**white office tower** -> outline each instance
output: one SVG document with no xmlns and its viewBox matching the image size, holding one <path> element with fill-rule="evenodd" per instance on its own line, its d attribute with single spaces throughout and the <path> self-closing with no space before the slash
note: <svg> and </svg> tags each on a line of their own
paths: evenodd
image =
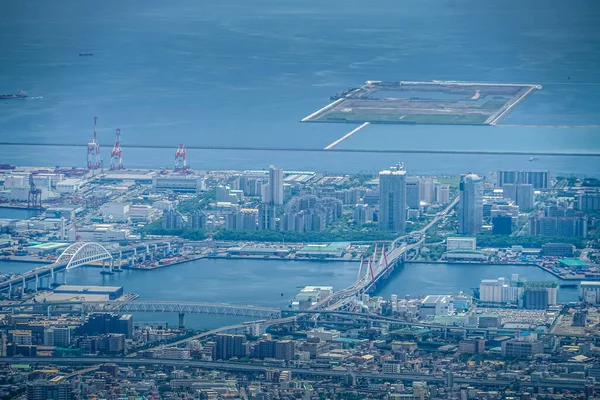
<svg viewBox="0 0 600 400">
<path fill-rule="evenodd" d="M 509 199 L 513 200 L 518 207 L 523 211 L 528 211 L 534 208 L 534 186 L 531 184 L 507 184 L 509 183 L 503 185 L 503 197 Z"/>
<path fill-rule="evenodd" d="M 268 200 L 265 202 L 275 205 L 282 205 L 284 201 L 283 176 L 283 170 L 276 168 L 272 165 L 269 168 L 269 178 L 268 189 L 264 200 Z"/>
<path fill-rule="evenodd" d="M 419 179 L 420 181 L 420 200 L 428 204 L 432 204 L 434 200 L 434 182 L 433 178 L 427 177 L 423 177 Z"/>
<path fill-rule="evenodd" d="M 434 187 L 434 197 L 435 203 L 442 204 L 447 204 L 449 201 L 450 194 L 449 185 L 447 184 L 441 184 L 437 182 L 435 182 Z"/>
<path fill-rule="evenodd" d="M 406 172 L 403 165 L 400 163 L 396 166 L 392 167 L 388 170 L 381 171 L 379 174 L 380 182 L 380 201 L 379 224 L 380 230 L 385 231 L 404 232 L 406 225 Z"/>
<path fill-rule="evenodd" d="M 469 174 L 465 175 L 461 175 L 460 186 L 459 217 L 459 234 L 476 234 L 480 232 L 483 224 L 483 183 L 480 177 L 475 174 Z"/>
</svg>

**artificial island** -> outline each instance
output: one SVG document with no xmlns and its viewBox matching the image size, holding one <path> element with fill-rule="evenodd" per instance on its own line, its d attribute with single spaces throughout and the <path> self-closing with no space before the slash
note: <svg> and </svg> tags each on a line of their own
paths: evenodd
<svg viewBox="0 0 600 400">
<path fill-rule="evenodd" d="M 395 82 L 367 81 L 362 87 L 345 89 L 331 96 L 332 103 L 304 118 L 301 122 L 414 124 L 451 124 L 474 125 L 494 125 L 534 91 L 540 89 L 542 85 L 524 84 L 507 84 L 448 81 L 417 82 L 407 81 Z"/>
</svg>

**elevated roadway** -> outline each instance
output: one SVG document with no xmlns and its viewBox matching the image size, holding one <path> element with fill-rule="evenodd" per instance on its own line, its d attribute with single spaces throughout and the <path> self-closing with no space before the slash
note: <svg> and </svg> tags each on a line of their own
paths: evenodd
<svg viewBox="0 0 600 400">
<path fill-rule="evenodd" d="M 20 357 L 16 358 L 0 357 L 0 363 L 21 363 L 52 365 L 68 365 L 81 366 L 105 363 L 112 363 L 122 366 L 163 366 L 190 367 L 211 370 L 219 370 L 237 373 L 264 373 L 270 366 L 251 363 L 202 361 L 198 360 L 184 360 L 128 358 L 94 357 L 46 357 L 42 358 Z M 376 380 L 393 382 L 400 381 L 422 381 L 440 384 L 445 382 L 444 377 L 422 373 L 410 373 L 386 374 L 369 371 L 355 371 L 309 368 L 284 367 L 295 376 L 314 377 L 325 377 L 342 379 L 347 378 L 357 378 L 369 381 Z M 523 387 L 544 388 L 553 388 L 580 391 L 584 389 L 580 380 L 563 380 L 551 379 L 534 382 L 528 381 L 523 378 L 515 380 L 486 378 L 473 378 L 454 376 L 453 381 L 460 384 L 466 384 L 478 387 L 510 387 L 516 384 Z M 600 387 L 596 382 L 596 388 Z"/>
</svg>

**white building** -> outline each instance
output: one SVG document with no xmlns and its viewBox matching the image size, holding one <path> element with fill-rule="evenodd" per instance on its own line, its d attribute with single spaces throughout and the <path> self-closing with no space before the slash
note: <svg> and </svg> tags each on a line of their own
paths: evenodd
<svg viewBox="0 0 600 400">
<path fill-rule="evenodd" d="M 600 282 L 594 281 L 581 281 L 579 288 L 579 296 L 580 300 L 590 304 L 600 304 Z"/>
<path fill-rule="evenodd" d="M 4 188 L 6 189 L 10 189 L 14 187 L 24 187 L 29 185 L 28 181 L 29 177 L 29 174 L 11 174 L 6 176 L 5 175 Z"/>
<path fill-rule="evenodd" d="M 503 277 L 497 279 L 485 279 L 481 281 L 480 286 L 480 301 L 485 302 L 503 303 L 503 287 L 507 284 Z"/>
<path fill-rule="evenodd" d="M 126 240 L 128 235 L 128 231 L 123 229 L 115 229 L 111 224 L 98 224 L 91 227 L 78 228 L 77 231 L 73 229 L 68 232 L 69 240 L 73 241 L 77 240 L 77 236 L 80 236 L 82 241 L 103 242 Z"/>
<path fill-rule="evenodd" d="M 104 218 L 105 221 L 122 222 L 126 221 L 129 217 L 130 206 L 128 204 L 117 202 L 109 202 L 104 204 L 100 208 L 100 213 Z"/>
<path fill-rule="evenodd" d="M 450 237 L 446 239 L 446 251 L 463 250 L 476 250 L 476 238 L 472 238 Z"/>
<path fill-rule="evenodd" d="M 439 204 L 446 204 L 449 202 L 450 194 L 450 186 L 447 184 L 441 184 L 437 182 L 436 182 L 434 186 L 434 192 L 435 202 Z"/>
<path fill-rule="evenodd" d="M 177 348 L 164 348 L 162 351 L 162 358 L 169 359 L 171 359 L 186 360 L 190 358 L 190 350 Z"/>
<path fill-rule="evenodd" d="M 129 208 L 129 220 L 133 223 L 145 223 L 150 221 L 156 213 L 158 211 L 154 207 L 147 205 L 131 205 Z"/>
<path fill-rule="evenodd" d="M 157 200 L 159 201 L 155 201 L 152 205 L 152 207 L 158 210 L 167 211 L 171 211 L 176 209 L 177 205 L 177 201 L 165 200 Z"/>
<path fill-rule="evenodd" d="M 282 205 L 284 201 L 283 178 L 283 170 L 275 167 L 272 164 L 269 168 L 269 183 L 265 185 L 262 193 L 262 199 L 263 203 L 271 204 L 276 205 Z"/>
<path fill-rule="evenodd" d="M 228 202 L 234 204 L 241 203 L 244 199 L 243 190 L 233 190 L 228 186 L 217 186 L 216 191 L 216 202 Z"/>
<path fill-rule="evenodd" d="M 323 328 L 316 328 L 309 331 L 307 331 L 307 338 L 313 338 L 317 337 L 322 341 L 332 341 L 338 339 L 340 336 L 340 332 L 336 330 L 326 330 Z"/>
<path fill-rule="evenodd" d="M 66 348 L 70 346 L 71 342 L 71 329 L 68 327 L 48 327 L 44 329 L 44 336 L 43 341 L 44 345 L 49 346 L 53 346 Z"/>
<path fill-rule="evenodd" d="M 58 193 L 73 193 L 78 192 L 85 183 L 86 182 L 80 179 L 70 178 L 71 179 L 66 179 L 56 184 L 56 189 Z"/>
<path fill-rule="evenodd" d="M 34 173 L 33 178 L 34 184 L 39 188 L 44 188 L 48 189 L 55 188 L 57 184 L 65 179 L 64 174 L 56 173 Z"/>
<path fill-rule="evenodd" d="M 427 177 L 422 177 L 419 179 L 420 183 L 420 200 L 428 205 L 433 203 L 434 199 L 434 182 L 433 178 Z"/>
<path fill-rule="evenodd" d="M 454 312 L 453 300 L 451 296 L 441 295 L 427 295 L 422 301 L 420 305 L 420 313 L 421 319 L 427 319 L 432 318 L 439 315 L 448 315 Z"/>
<path fill-rule="evenodd" d="M 195 193 L 204 189 L 205 187 L 203 179 L 200 176 L 190 175 L 171 174 L 169 175 L 153 176 L 152 181 L 152 189 L 155 191 L 164 191 L 187 192 L 191 192 Z"/>
</svg>

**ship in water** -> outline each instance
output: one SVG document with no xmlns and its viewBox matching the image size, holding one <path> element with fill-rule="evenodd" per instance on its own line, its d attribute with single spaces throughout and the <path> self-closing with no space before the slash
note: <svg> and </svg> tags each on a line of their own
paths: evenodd
<svg viewBox="0 0 600 400">
<path fill-rule="evenodd" d="M 26 92 L 22 90 L 19 90 L 19 91 L 13 94 L 0 94 L 0 99 L 10 99 L 27 98 L 28 96 Z"/>
<path fill-rule="evenodd" d="M 93 56 L 93 53 L 89 52 L 81 52 L 80 51 L 79 56 Z"/>
</svg>

